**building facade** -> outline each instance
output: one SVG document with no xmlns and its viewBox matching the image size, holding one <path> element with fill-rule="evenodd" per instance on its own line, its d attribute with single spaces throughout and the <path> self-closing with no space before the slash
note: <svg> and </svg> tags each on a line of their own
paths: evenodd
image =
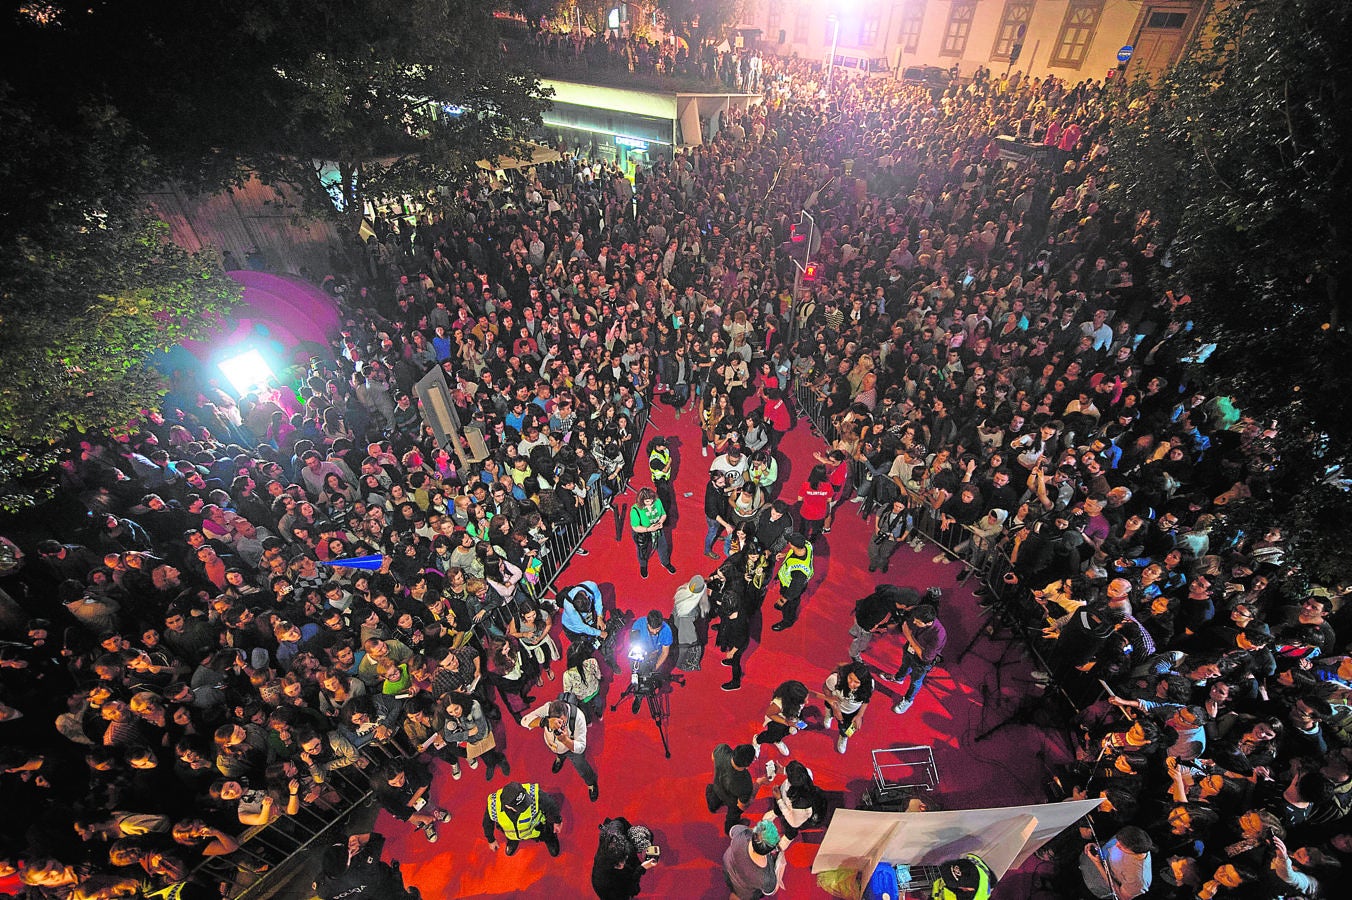
<svg viewBox="0 0 1352 900">
<path fill-rule="evenodd" d="M 834 53 L 836 70 L 896 77 L 910 67 L 935 66 L 969 76 L 981 65 L 1001 74 L 1009 67 L 1039 77 L 1051 74 L 1069 81 L 1101 79 L 1113 72 L 1115 77 L 1157 76 L 1178 57 L 1205 14 L 1210 0 L 748 0 L 743 28 L 760 30 L 760 46 L 777 54 L 826 61 Z M 1121 49 L 1132 46 L 1131 60 L 1123 66 L 1118 59 Z M 1010 61 L 1017 46 L 1017 60 Z"/>
</svg>

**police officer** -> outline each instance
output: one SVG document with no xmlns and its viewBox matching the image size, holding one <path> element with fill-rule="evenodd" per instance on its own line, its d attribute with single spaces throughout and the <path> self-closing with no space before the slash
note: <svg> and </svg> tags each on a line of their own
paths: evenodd
<svg viewBox="0 0 1352 900">
<path fill-rule="evenodd" d="M 797 619 L 802 596 L 813 574 L 813 549 L 811 544 L 802 534 L 794 533 L 789 536 L 787 551 L 780 565 L 778 576 L 781 589 L 779 599 L 775 605 L 781 612 L 782 620 L 771 627 L 778 633 L 791 627 Z"/>
<path fill-rule="evenodd" d="M 666 438 L 660 435 L 653 437 L 648 446 L 648 465 L 655 492 L 669 516 L 673 515 L 676 509 L 676 497 L 673 482 L 673 463 L 671 451 Z"/>
<path fill-rule="evenodd" d="M 931 897 L 935 900 L 988 900 L 998 879 L 984 860 L 974 854 L 965 854 L 958 859 L 945 862 L 938 866 L 939 877 L 932 883 Z"/>
<path fill-rule="evenodd" d="M 385 838 L 377 832 L 351 835 L 346 842 L 330 846 L 323 855 L 321 875 L 314 888 L 322 900 L 352 897 L 390 898 L 396 900 L 419 897 L 416 889 L 406 889 L 397 868 L 380 860 Z"/>
<path fill-rule="evenodd" d="M 541 793 L 539 785 L 512 782 L 488 796 L 483 824 L 483 830 L 491 850 L 498 850 L 497 830 L 501 830 L 506 839 L 506 852 L 509 856 L 514 854 L 522 840 L 538 840 L 544 843 L 551 857 L 557 857 L 560 852 L 558 829 L 561 822 L 561 813 L 557 800 L 550 795 Z"/>
</svg>

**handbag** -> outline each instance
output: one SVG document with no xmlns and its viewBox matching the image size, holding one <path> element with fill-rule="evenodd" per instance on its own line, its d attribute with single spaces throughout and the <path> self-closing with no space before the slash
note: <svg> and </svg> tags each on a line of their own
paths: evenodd
<svg viewBox="0 0 1352 900">
<path fill-rule="evenodd" d="M 496 743 L 494 735 L 490 729 L 485 737 L 475 742 L 467 743 L 465 749 L 466 757 L 471 760 L 477 759 L 487 752 L 496 748 Z"/>
</svg>

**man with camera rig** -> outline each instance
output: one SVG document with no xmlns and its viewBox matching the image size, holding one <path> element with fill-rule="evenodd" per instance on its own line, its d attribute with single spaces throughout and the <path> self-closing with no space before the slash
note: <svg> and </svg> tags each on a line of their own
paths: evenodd
<svg viewBox="0 0 1352 900">
<path fill-rule="evenodd" d="M 551 770 L 554 774 L 562 770 L 565 760 L 571 762 L 588 787 L 589 798 L 595 802 L 599 795 L 597 774 L 585 756 L 587 723 L 584 715 L 576 698 L 566 692 L 558 699 L 547 703 L 522 717 L 521 723 L 525 728 L 542 727 L 545 744 L 556 757 Z"/>
<path fill-rule="evenodd" d="M 668 659 L 674 639 L 672 630 L 659 610 L 649 610 L 645 618 L 637 621 L 631 627 L 628 653 L 632 671 L 631 683 L 637 686 L 633 693 L 642 694 L 643 682 L 655 679 Z"/>
</svg>

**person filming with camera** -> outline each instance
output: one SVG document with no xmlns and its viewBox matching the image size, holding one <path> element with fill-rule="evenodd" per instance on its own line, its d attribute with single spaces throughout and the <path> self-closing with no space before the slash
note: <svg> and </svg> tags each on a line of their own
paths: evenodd
<svg viewBox="0 0 1352 900">
<path fill-rule="evenodd" d="M 650 610 L 644 618 L 637 621 L 631 626 L 628 653 L 632 671 L 631 683 L 636 683 L 660 673 L 668 659 L 674 639 L 672 630 L 659 610 Z"/>
</svg>

